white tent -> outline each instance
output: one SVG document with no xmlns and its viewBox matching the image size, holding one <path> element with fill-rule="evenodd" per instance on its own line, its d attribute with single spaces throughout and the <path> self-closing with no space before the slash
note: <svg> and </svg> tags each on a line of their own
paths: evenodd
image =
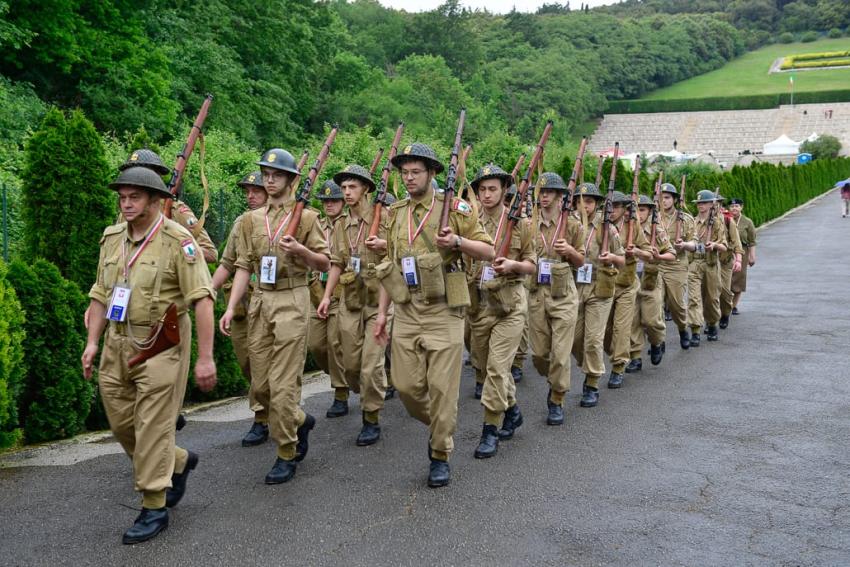
<svg viewBox="0 0 850 567">
<path fill-rule="evenodd" d="M 782 155 L 797 154 L 799 150 L 800 142 L 795 142 L 786 135 L 784 134 L 778 138 L 763 145 L 763 154 L 768 155 Z"/>
</svg>

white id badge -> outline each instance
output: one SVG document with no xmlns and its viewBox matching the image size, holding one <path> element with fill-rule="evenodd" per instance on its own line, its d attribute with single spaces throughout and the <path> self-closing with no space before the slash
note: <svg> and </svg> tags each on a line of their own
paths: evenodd
<svg viewBox="0 0 850 567">
<path fill-rule="evenodd" d="M 359 274 L 361 269 L 361 259 L 359 255 L 352 255 L 350 258 L 350 266 L 352 270 L 355 274 Z"/>
<path fill-rule="evenodd" d="M 548 285 L 551 283 L 552 265 L 552 260 L 546 259 L 541 259 L 538 263 L 538 272 L 537 283 L 543 285 Z"/>
<path fill-rule="evenodd" d="M 581 267 L 577 270 L 576 277 L 576 282 L 583 284 L 588 284 L 592 283 L 593 264 L 587 263 Z"/>
<path fill-rule="evenodd" d="M 645 266 L 644 262 L 640 260 L 639 259 L 636 263 L 636 270 L 638 275 L 640 276 L 643 274 Z"/>
<path fill-rule="evenodd" d="M 495 272 L 494 268 L 490 265 L 485 265 L 482 270 L 481 281 L 482 287 L 484 283 L 495 278 Z"/>
<path fill-rule="evenodd" d="M 267 284 L 275 284 L 276 280 L 277 262 L 277 256 L 263 256 L 261 260 L 260 283 Z"/>
<path fill-rule="evenodd" d="M 416 269 L 416 262 L 415 257 L 411 256 L 402 257 L 402 269 L 406 282 L 408 286 L 418 286 L 418 279 Z"/>
<path fill-rule="evenodd" d="M 111 321 L 120 322 L 125 322 L 127 311 L 131 294 L 131 290 L 129 287 L 119 286 L 114 286 L 112 296 L 107 312 L 107 319 Z"/>
</svg>

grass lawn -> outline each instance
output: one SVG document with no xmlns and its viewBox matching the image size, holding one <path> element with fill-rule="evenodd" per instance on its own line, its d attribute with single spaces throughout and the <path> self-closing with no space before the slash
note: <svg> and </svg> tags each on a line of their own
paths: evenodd
<svg viewBox="0 0 850 567">
<path fill-rule="evenodd" d="M 716 70 L 649 93 L 643 99 L 662 100 L 781 93 L 790 92 L 789 83 L 789 73 L 794 75 L 794 92 L 834 90 L 850 88 L 850 69 L 824 70 L 795 70 L 791 72 L 768 74 L 773 61 L 777 58 L 795 54 L 833 51 L 850 50 L 850 37 L 849 38 L 825 39 L 809 43 L 773 44 L 748 53 Z"/>
</svg>

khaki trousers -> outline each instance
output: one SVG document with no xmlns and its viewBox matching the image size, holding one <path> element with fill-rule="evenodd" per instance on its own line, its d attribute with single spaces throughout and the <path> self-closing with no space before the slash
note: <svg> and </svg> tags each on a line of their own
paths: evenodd
<svg viewBox="0 0 850 567">
<path fill-rule="evenodd" d="M 249 326 L 247 317 L 241 319 L 233 319 L 231 323 L 231 342 L 239 365 L 245 378 L 249 381 L 248 401 L 250 410 L 255 414 L 255 421 L 261 423 L 268 423 L 268 410 L 258 402 L 256 398 L 254 382 L 251 377 L 249 352 L 248 347 L 248 330 Z"/>
<path fill-rule="evenodd" d="M 462 310 L 449 308 L 445 302 L 433 302 L 426 304 L 417 295 L 407 304 L 394 305 L 395 311 L 392 332 L 393 383 L 402 402 L 410 415 L 428 426 L 430 433 L 430 446 L 437 458 L 448 458 L 453 449 L 453 436 L 456 429 L 458 400 L 462 355 L 464 318 Z"/>
<path fill-rule="evenodd" d="M 724 262 L 720 264 L 720 310 L 721 316 L 729 316 L 732 310 L 733 304 L 732 279 L 733 275 L 734 256 L 733 254 L 730 262 Z"/>
<path fill-rule="evenodd" d="M 574 281 L 569 279 L 566 297 L 555 299 L 551 298 L 550 286 L 542 285 L 529 292 L 529 330 L 533 364 L 538 373 L 547 377 L 552 392 L 566 393 L 570 390 L 571 366 L 569 346 L 573 345 L 578 313 L 579 296 Z"/>
<path fill-rule="evenodd" d="M 317 315 L 315 309 L 311 308 L 308 338 L 308 349 L 321 370 L 329 375 L 331 387 L 337 389 L 348 387 L 343 375 L 342 356 L 339 322 L 339 302 L 334 298 L 329 309 L 327 319 L 320 319 Z"/>
<path fill-rule="evenodd" d="M 99 388 L 111 430 L 133 463 L 135 490 L 145 493 L 159 493 L 164 506 L 164 490 L 171 486 L 171 477 L 175 470 L 184 470 L 188 452 L 175 445 L 175 423 L 186 389 L 190 361 L 192 329 L 189 314 L 184 314 L 179 317 L 180 344 L 166 350 L 130 369 L 127 361 L 137 353 L 129 336 L 121 333 L 115 323 L 110 323 L 107 329 L 99 367 Z M 135 329 L 137 339 L 146 338 L 149 328 Z"/>
<path fill-rule="evenodd" d="M 530 346 L 530 334 L 528 313 L 526 310 L 525 322 L 519 345 L 518 347 L 511 366 L 522 369 L 529 352 Z M 523 288 L 527 301 L 530 293 L 524 285 Z"/>
<path fill-rule="evenodd" d="M 644 332 L 649 339 L 651 345 L 660 345 L 666 339 L 666 328 L 663 311 L 662 288 L 660 273 L 655 286 L 652 290 L 643 290 L 643 281 L 636 298 L 631 337 L 630 358 L 640 358 L 644 343 Z"/>
<path fill-rule="evenodd" d="M 631 341 L 632 326 L 635 310 L 635 302 L 639 288 L 639 280 L 635 277 L 628 287 L 616 286 L 614 295 L 605 331 L 604 348 L 612 363 L 612 372 L 623 373 L 629 361 Z"/>
<path fill-rule="evenodd" d="M 303 369 L 306 358 L 306 346 L 309 323 L 309 312 L 312 308 L 307 287 L 302 286 L 287 290 L 270 291 L 258 290 L 253 293 L 249 309 L 249 349 L 252 374 L 256 382 L 255 396 L 258 402 L 268 409 L 270 436 L 278 444 L 278 457 L 288 460 L 294 458 L 297 439 L 297 428 L 307 419 L 300 406 Z"/>
<path fill-rule="evenodd" d="M 717 325 L 720 315 L 720 302 L 719 295 L 720 279 L 719 268 L 716 262 L 710 264 L 704 259 L 694 259 L 689 264 L 688 287 L 689 306 L 688 311 L 688 325 L 698 333 L 704 324 L 711 326 Z"/>
<path fill-rule="evenodd" d="M 688 324 L 687 317 L 686 290 L 688 286 L 688 262 L 683 263 L 677 262 L 668 266 L 659 267 L 659 287 L 663 287 L 662 293 L 667 307 L 670 311 L 673 321 L 676 325 L 679 331 L 685 331 Z"/>
<path fill-rule="evenodd" d="M 385 347 L 378 344 L 374 338 L 374 326 L 378 311 L 376 307 L 364 306 L 361 310 L 351 311 L 341 301 L 339 311 L 339 333 L 342 356 L 343 375 L 348 388 L 360 395 L 361 410 L 368 412 L 378 411 L 384 407 L 384 399 L 387 387 L 387 379 L 385 369 Z M 390 312 L 388 319 L 392 316 Z"/>
<path fill-rule="evenodd" d="M 510 313 L 503 315 L 489 306 L 486 299 L 482 299 L 482 305 L 478 312 L 470 318 L 471 343 L 472 351 L 477 353 L 482 368 L 483 380 L 483 389 L 481 402 L 485 409 L 493 413 L 502 413 L 516 404 L 516 389 L 510 370 L 521 340 L 527 318 L 528 307 L 525 289 L 520 281 L 506 284 L 510 287 L 514 306 Z"/>
<path fill-rule="evenodd" d="M 588 284 L 576 284 L 579 299 L 574 338 L 572 350 L 578 366 L 582 368 L 586 376 L 597 378 L 604 374 L 605 370 L 603 355 L 603 344 L 606 325 L 612 305 L 613 298 L 600 298 L 595 295 L 595 282 Z"/>
</svg>

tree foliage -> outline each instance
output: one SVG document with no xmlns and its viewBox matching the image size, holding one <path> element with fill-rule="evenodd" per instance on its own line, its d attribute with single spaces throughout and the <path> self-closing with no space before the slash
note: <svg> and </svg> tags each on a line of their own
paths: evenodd
<svg viewBox="0 0 850 567">
<path fill-rule="evenodd" d="M 800 147 L 800 152 L 812 154 L 812 158 L 816 160 L 821 159 L 834 158 L 838 156 L 841 150 L 842 146 L 841 142 L 836 137 L 829 135 L 820 135 L 817 139 L 803 142 Z"/>
<path fill-rule="evenodd" d="M 8 447 L 16 442 L 21 437 L 21 430 L 19 426 L 18 409 L 19 398 L 24 385 L 26 370 L 23 345 L 25 335 L 24 328 L 24 314 L 13 287 L 7 280 L 7 268 L 4 262 L 0 259 L 0 449 Z"/>
</svg>

